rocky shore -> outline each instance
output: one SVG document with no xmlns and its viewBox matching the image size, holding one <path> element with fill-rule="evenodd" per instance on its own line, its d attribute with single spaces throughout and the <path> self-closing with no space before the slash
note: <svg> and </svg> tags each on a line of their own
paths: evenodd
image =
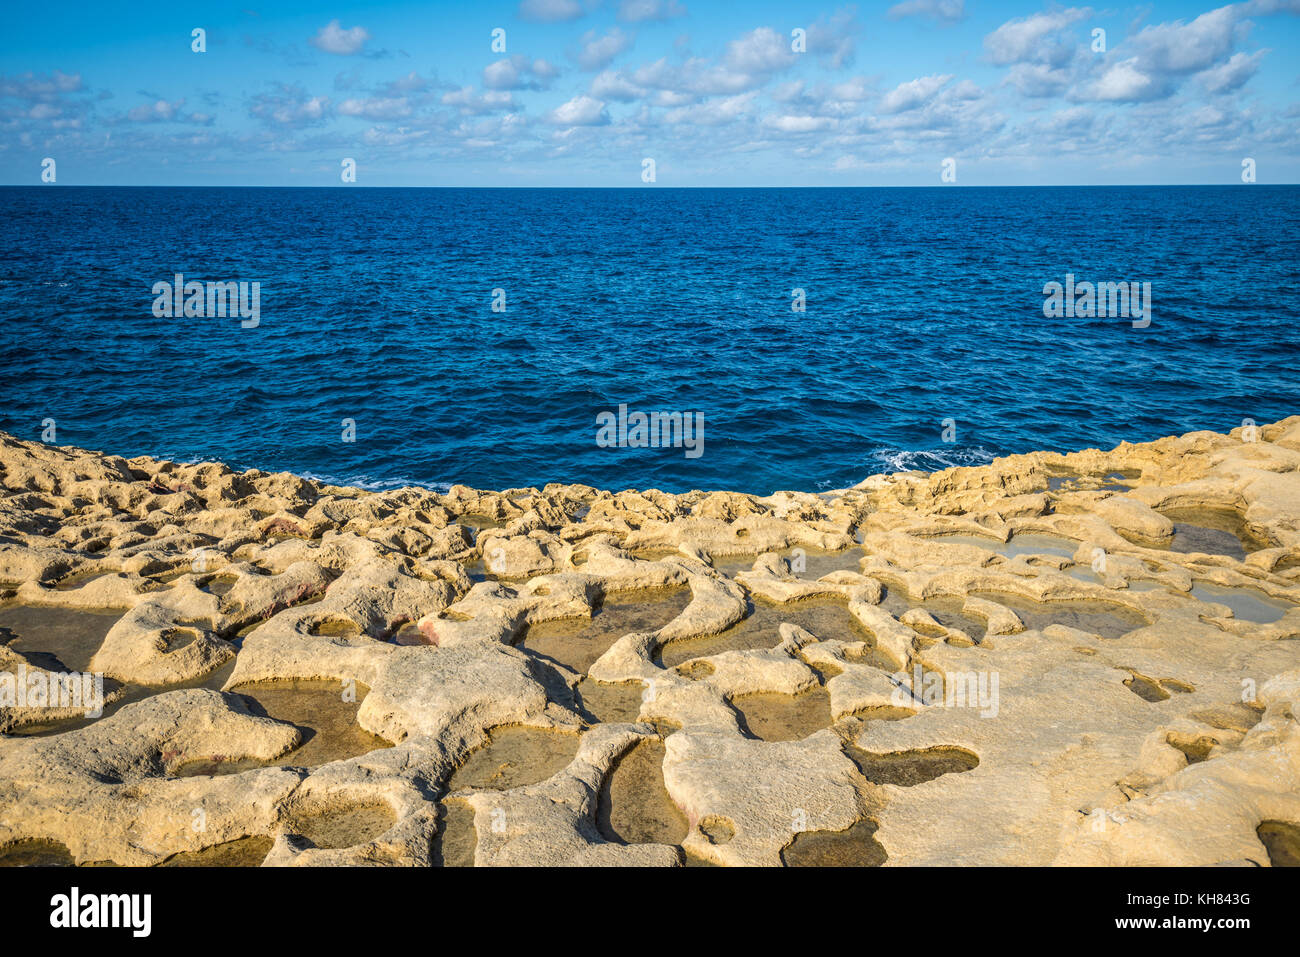
<svg viewBox="0 0 1300 957">
<path fill-rule="evenodd" d="M 1080 452 L 1016 454 L 977 468 L 878 476 L 835 493 L 616 492 L 569 484 L 536 489 L 369 492 L 210 463 L 188 465 L 47 446 L 0 433 L 0 671 L 38 684 L 72 672 L 103 676 L 103 712 L 0 695 L 0 863 L 352 865 L 1005 864 L 1294 864 L 1300 813 L 1300 415 L 1274 424 Z"/>
</svg>

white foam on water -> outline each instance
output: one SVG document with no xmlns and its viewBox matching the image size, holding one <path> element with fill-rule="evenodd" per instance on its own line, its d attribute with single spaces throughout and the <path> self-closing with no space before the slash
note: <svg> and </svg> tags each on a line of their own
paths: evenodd
<svg viewBox="0 0 1300 957">
<path fill-rule="evenodd" d="M 413 479 L 400 477 L 392 478 L 374 478 L 364 475 L 341 478 L 310 472 L 294 473 L 302 478 L 327 485 L 360 489 L 364 491 L 379 492 L 412 487 L 440 494 L 449 494 L 453 483 L 439 482 L 430 484 Z"/>
<path fill-rule="evenodd" d="M 927 450 L 907 450 L 885 447 L 871 451 L 870 456 L 885 466 L 882 472 L 917 471 L 932 472 L 954 467 L 977 466 L 991 464 L 996 454 L 982 447 L 951 447 Z"/>
</svg>

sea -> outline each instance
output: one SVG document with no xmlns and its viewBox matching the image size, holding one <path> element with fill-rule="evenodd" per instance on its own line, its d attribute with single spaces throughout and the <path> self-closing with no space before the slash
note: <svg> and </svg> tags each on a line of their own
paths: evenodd
<svg viewBox="0 0 1300 957">
<path fill-rule="evenodd" d="M 847 487 L 877 472 L 983 464 L 1004 453 L 1110 447 L 1198 429 L 1226 430 L 1300 413 L 1300 186 L 1230 186 L 638 189 L 0 187 L 0 428 L 17 436 L 125 455 L 222 462 L 375 489 L 463 484 L 492 490 L 577 482 L 608 489 L 815 491 Z M 1069 310 L 1051 307 L 1053 282 L 1069 293 Z M 1088 309 L 1088 283 L 1106 289 Z"/>
</svg>

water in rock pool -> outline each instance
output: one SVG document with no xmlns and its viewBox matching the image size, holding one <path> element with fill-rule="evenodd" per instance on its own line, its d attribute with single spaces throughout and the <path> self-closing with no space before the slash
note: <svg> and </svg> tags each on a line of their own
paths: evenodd
<svg viewBox="0 0 1300 957">
<path fill-rule="evenodd" d="M 472 752 L 453 774 L 448 785 L 448 793 L 467 788 L 486 788 L 504 790 L 546 780 L 567 766 L 576 754 L 580 741 L 578 734 L 514 725 L 494 729 L 489 734 L 489 741 Z"/>
<path fill-rule="evenodd" d="M 356 722 L 356 715 L 369 689 L 359 684 L 345 690 L 339 682 L 295 680 L 244 684 L 230 690 L 247 701 L 250 712 L 295 725 L 302 735 L 302 742 L 293 750 L 272 760 L 233 759 L 229 756 L 212 754 L 183 756 L 174 774 L 180 777 L 227 774 L 264 766 L 312 767 L 390 747 L 391 743 L 362 729 Z"/>
<path fill-rule="evenodd" d="M 1225 605 L 1232 610 L 1234 619 L 1265 624 L 1274 622 L 1280 619 L 1292 608 L 1299 607 L 1290 603 L 1270 598 L 1261 592 L 1245 588 L 1233 588 L 1204 584 L 1193 585 L 1191 595 L 1204 602 Z"/>
<path fill-rule="evenodd" d="M 459 800 L 448 800 L 443 802 L 433 849 L 434 864 L 450 867 L 463 867 L 474 866 L 477 835 L 474 824 L 475 812 L 466 802 Z"/>
<path fill-rule="evenodd" d="M 856 746 L 848 746 L 845 750 L 868 781 L 878 785 L 888 784 L 903 787 L 915 786 L 947 774 L 970 771 L 978 765 L 978 757 L 962 748 L 944 747 L 880 754 L 868 752 Z"/>
<path fill-rule="evenodd" d="M 731 707 L 738 713 L 742 730 L 752 737 L 766 741 L 783 741 L 800 740 L 831 725 L 832 721 L 829 695 L 824 689 L 816 688 L 796 695 L 762 692 L 736 696 L 730 700 Z"/>
<path fill-rule="evenodd" d="M 584 674 L 599 657 L 623 635 L 634 632 L 655 631 L 672 621 L 691 601 L 691 591 L 685 587 L 641 592 L 611 593 L 596 610 L 591 619 L 560 619 L 530 625 L 518 643 L 519 647 Z"/>
<path fill-rule="evenodd" d="M 1143 616 L 1125 606 L 1094 601 L 1054 601 L 1038 602 L 1020 597 L 991 592 L 972 592 L 973 596 L 996 602 L 1016 613 L 1027 629 L 1040 630 L 1054 624 L 1075 628 L 1096 634 L 1103 638 L 1119 638 L 1148 623 Z"/>
<path fill-rule="evenodd" d="M 598 682 L 590 678 L 585 678 L 576 686 L 582 709 L 596 721 L 608 723 L 637 721 L 646 690 L 645 685 L 639 681 L 616 683 Z"/>
<path fill-rule="evenodd" d="M 781 604 L 754 597 L 744 620 L 716 635 L 670 642 L 660 648 L 659 657 L 664 668 L 673 668 L 693 658 L 708 656 L 728 651 L 773 648 L 780 642 L 779 625 L 787 622 L 804 628 L 821 640 L 836 639 L 847 641 L 873 641 L 872 636 L 850 614 L 843 600 L 815 598 Z"/>
<path fill-rule="evenodd" d="M 666 751 L 662 742 L 655 740 L 643 740 L 634 745 L 620 757 L 607 776 L 600 793 L 597 809 L 597 824 L 606 840 L 629 844 L 651 843 L 679 844 L 687 837 L 688 821 L 671 799 L 665 787 L 662 768 Z"/>
<path fill-rule="evenodd" d="M 396 820 L 396 815 L 386 803 L 364 802 L 342 806 L 319 809 L 292 814 L 284 824 L 286 830 L 305 839 L 315 848 L 330 849 L 346 848 L 372 841 L 389 829 Z"/>
<path fill-rule="evenodd" d="M 1251 535 L 1240 515 L 1224 509 L 1166 509 L 1161 513 L 1174 524 L 1174 535 L 1168 547 L 1171 551 L 1185 554 L 1198 553 L 1225 556 L 1242 562 L 1249 552 L 1256 551 L 1265 546 Z"/>
<path fill-rule="evenodd" d="M 1267 850 L 1269 861 L 1272 866 L 1300 867 L 1300 824 L 1286 821 L 1266 821 L 1261 823 L 1257 830 L 1258 837 Z"/>
<path fill-rule="evenodd" d="M 1014 558 L 1020 556 L 1044 555 L 1071 558 L 1077 549 L 1077 543 L 1054 536 L 1031 533 L 1015 534 L 1006 542 L 979 535 L 951 534 L 936 536 L 933 540 L 940 543 L 973 545 L 993 551 L 1007 558 Z"/>
<path fill-rule="evenodd" d="M 1104 638 L 1119 638 L 1148 623 L 1146 619 L 1135 611 L 1121 605 L 1097 601 L 1051 601 L 1039 602 L 1016 595 L 975 591 L 970 595 L 997 603 L 1016 613 L 1026 628 L 1040 630 L 1054 624 L 1062 625 L 1094 633 Z M 881 606 L 898 618 L 911 608 L 918 607 L 930 613 L 940 625 L 961 630 L 976 640 L 983 638 L 987 630 L 986 622 L 979 616 L 965 611 L 965 598 L 946 596 L 928 598 L 916 605 L 901 589 L 887 589 Z"/>
<path fill-rule="evenodd" d="M 36 665 L 47 670 L 85 672 L 109 631 L 124 614 L 123 610 L 85 610 L 56 607 L 12 604 L 0 607 L 0 643 L 9 635 L 9 647 Z"/>
<path fill-rule="evenodd" d="M 874 822 L 863 820 L 840 832 L 822 831 L 807 831 L 797 834 L 793 842 L 781 852 L 782 862 L 789 867 L 857 867 L 880 866 L 887 858 L 887 853 L 874 836 L 876 829 Z"/>
<path fill-rule="evenodd" d="M 832 572 L 843 571 L 859 572 L 864 553 L 861 549 L 856 547 L 840 551 L 826 551 L 804 548 L 782 550 L 776 553 L 789 563 L 791 572 L 799 579 L 816 580 Z M 733 580 L 737 574 L 750 571 L 759 556 L 755 555 L 715 557 L 711 562 L 716 571 Z"/>
<path fill-rule="evenodd" d="M 181 852 L 163 861 L 160 866 L 167 867 L 255 867 L 261 865 L 274 844 L 270 837 L 258 835 L 238 839 L 210 846 L 199 851 Z"/>
</svg>

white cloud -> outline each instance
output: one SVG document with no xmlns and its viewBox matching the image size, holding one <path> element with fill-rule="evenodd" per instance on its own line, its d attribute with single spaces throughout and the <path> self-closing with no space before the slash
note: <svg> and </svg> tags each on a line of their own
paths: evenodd
<svg viewBox="0 0 1300 957">
<path fill-rule="evenodd" d="M 51 75 L 43 75 L 27 72 L 11 76 L 0 75 L 0 129 L 16 134 L 19 142 L 26 148 L 33 148 L 31 136 L 35 124 L 57 130 L 79 130 L 94 114 L 94 101 L 111 97 L 110 93 L 101 90 L 95 98 L 83 84 L 80 74 L 70 74 L 55 70 Z M 199 118 L 186 121 L 211 123 L 211 116 L 195 114 Z M 5 150 L 6 141 L 0 138 L 0 154 Z"/>
<path fill-rule="evenodd" d="M 921 77 L 901 84 L 881 99 L 881 111 L 885 113 L 898 113 L 914 109 L 924 104 L 952 79 L 952 74 Z"/>
<path fill-rule="evenodd" d="M 610 121 L 605 103 L 590 96 L 579 95 L 551 111 L 547 116 L 547 121 L 554 125 L 567 127 L 607 125 Z"/>
<path fill-rule="evenodd" d="M 1199 128 L 1220 127 L 1228 125 L 1231 120 L 1230 115 L 1224 111 L 1209 105 L 1204 105 L 1194 111 L 1191 117 L 1192 123 Z"/>
<path fill-rule="evenodd" d="M 756 93 L 750 92 L 741 95 L 711 100 L 703 103 L 682 107 L 668 111 L 664 119 L 670 125 L 685 124 L 703 126 L 711 126 L 724 125 L 750 113 Z"/>
<path fill-rule="evenodd" d="M 820 17 L 807 28 L 807 51 L 817 56 L 835 70 L 851 64 L 856 50 L 856 35 L 860 29 L 851 8 L 838 12 L 830 18 Z"/>
<path fill-rule="evenodd" d="M 831 166 L 831 169 L 838 172 L 862 170 L 873 168 L 874 164 L 849 155 L 840 155 Z"/>
<path fill-rule="evenodd" d="M 803 81 L 791 81 L 777 86 L 768 94 L 774 101 L 784 103 L 801 101 L 807 99 L 804 93 L 805 85 Z"/>
<path fill-rule="evenodd" d="M 984 46 L 992 63 L 1003 65 L 1024 62 L 1049 62 L 1059 64 L 1062 60 L 1058 51 L 1068 48 L 1065 44 L 1048 39 L 1091 13 L 1085 8 L 1072 8 L 1048 13 L 1040 13 L 1006 22 L 985 37 Z"/>
<path fill-rule="evenodd" d="M 432 131 L 425 129 L 414 130 L 403 127 L 388 129 L 376 127 L 372 127 L 363 134 L 363 139 L 366 145 L 391 148 L 409 146 L 428 138 Z"/>
<path fill-rule="evenodd" d="M 396 92 L 422 92 L 428 88 L 428 82 L 413 71 L 407 75 L 387 84 L 387 89 Z"/>
<path fill-rule="evenodd" d="M 645 95 L 646 88 L 630 81 L 621 71 L 604 70 L 593 78 L 590 91 L 591 95 L 599 99 L 621 101 L 625 102 L 637 99 Z"/>
<path fill-rule="evenodd" d="M 788 38 L 767 27 L 760 27 L 728 44 L 724 62 L 729 68 L 743 74 L 758 75 L 774 72 L 792 65 L 795 55 L 792 51 Z"/>
<path fill-rule="evenodd" d="M 657 105 L 670 105 L 709 96 L 732 96 L 760 88 L 777 72 L 791 67 L 797 60 L 788 39 L 770 28 L 763 27 L 749 32 L 729 42 L 720 62 L 696 56 L 676 63 L 664 57 L 629 72 L 607 72 L 593 81 L 593 92 L 607 93 L 613 98 L 628 100 L 640 95 L 651 95 Z"/>
<path fill-rule="evenodd" d="M 858 76 L 830 87 L 828 98 L 839 101 L 859 102 L 869 99 L 874 92 L 869 81 L 864 77 Z"/>
<path fill-rule="evenodd" d="M 831 128 L 835 125 L 835 121 L 828 117 L 805 116 L 799 115 L 766 116 L 764 123 L 782 132 L 791 133 L 802 133 L 819 131 Z"/>
<path fill-rule="evenodd" d="M 1052 97 L 1061 95 L 1070 87 L 1071 77 L 1066 70 L 1036 63 L 1018 63 L 1008 73 L 1007 82 L 1018 90 L 1022 95 L 1035 98 Z"/>
<path fill-rule="evenodd" d="M 1145 27 L 1132 41 L 1137 48 L 1144 67 L 1159 72 L 1183 73 L 1205 69 L 1229 55 L 1232 49 L 1239 10 L 1232 6 L 1225 6 L 1199 16 L 1188 25 L 1179 20 Z"/>
<path fill-rule="evenodd" d="M 1116 102 L 1142 102 L 1168 98 L 1178 91 L 1189 75 L 1196 75 L 1204 92 L 1211 94 L 1227 93 L 1240 88 L 1255 74 L 1267 49 L 1251 53 L 1233 52 L 1237 42 L 1244 40 L 1252 24 L 1243 18 L 1252 13 L 1272 13 L 1290 9 L 1300 13 L 1300 0 L 1253 0 L 1247 3 L 1223 6 L 1199 15 L 1189 23 L 1179 20 L 1146 26 L 1117 50 L 1115 58 L 1106 60 L 1104 71 L 1099 78 L 1076 84 L 1069 94 L 1074 99 Z"/>
<path fill-rule="evenodd" d="M 170 103 L 164 100 L 158 100 L 153 103 L 138 106 L 130 110 L 127 115 L 129 119 L 136 122 L 159 121 L 173 120 L 184 101 L 180 100 Z"/>
<path fill-rule="evenodd" d="M 1271 14 L 1281 12 L 1288 12 L 1294 14 L 1300 14 L 1300 0 L 1248 0 L 1248 2 L 1240 4 L 1240 10 L 1245 16 Z"/>
<path fill-rule="evenodd" d="M 404 97 L 393 98 L 381 97 L 373 97 L 362 99 L 348 99 L 339 104 L 338 110 L 342 115 L 361 117 L 375 121 L 395 120 L 410 115 L 412 111 L 409 101 Z"/>
<path fill-rule="evenodd" d="M 249 104 L 250 115 L 270 125 L 293 128 L 316 125 L 324 121 L 331 112 L 331 101 L 326 96 L 310 96 L 298 85 L 276 84 L 276 92 L 256 95 Z"/>
<path fill-rule="evenodd" d="M 181 110 L 186 101 L 183 98 L 170 102 L 160 98 L 151 103 L 138 105 L 127 112 L 126 119 L 134 123 L 175 122 L 209 126 L 213 121 L 213 116 L 203 113 L 185 113 Z M 33 110 L 33 118 L 46 118 L 42 116 L 37 116 Z"/>
<path fill-rule="evenodd" d="M 1085 90 L 1085 94 L 1088 98 L 1105 101 L 1128 102 L 1154 98 L 1161 95 L 1160 87 L 1153 78 L 1138 68 L 1138 58 L 1134 57 L 1116 63 L 1110 66 L 1097 81 Z"/>
<path fill-rule="evenodd" d="M 351 55 L 359 52 L 369 38 L 369 32 L 358 25 L 344 30 L 337 18 L 320 29 L 315 37 L 311 38 L 310 43 L 322 51 L 337 55 Z"/>
<path fill-rule="evenodd" d="M 485 68 L 482 73 L 483 86 L 491 89 L 506 90 L 539 89 L 547 87 L 554 78 L 559 75 L 559 70 L 547 61 L 539 58 L 531 61 L 525 56 L 517 54 L 511 57 L 496 61 Z"/>
<path fill-rule="evenodd" d="M 64 73 L 56 69 L 48 76 L 28 72 L 12 77 L 0 77 L 0 96 L 28 99 L 49 99 L 65 93 L 76 92 L 83 89 L 81 75 L 77 73 L 71 74 Z"/>
<path fill-rule="evenodd" d="M 611 27 L 601 36 L 593 29 L 582 35 L 580 48 L 576 60 L 581 68 L 587 70 L 599 70 L 604 68 L 618 55 L 631 46 L 633 37 L 617 27 Z"/>
<path fill-rule="evenodd" d="M 1210 93 L 1226 93 L 1240 88 L 1255 74 L 1267 50 L 1260 50 L 1253 54 L 1236 53 L 1227 61 L 1197 75 Z"/>
<path fill-rule="evenodd" d="M 848 0 L 837 0 L 819 20 L 811 13 L 742 33 L 681 32 L 680 25 L 635 27 L 630 24 L 685 13 L 671 0 L 532 0 L 524 5 L 534 16 L 571 17 L 593 13 L 592 21 L 541 29 L 534 41 L 511 37 L 511 49 L 529 55 L 484 57 L 472 68 L 483 73 L 451 84 L 405 66 L 380 79 L 362 70 L 378 39 L 333 19 L 306 48 L 298 25 L 297 48 L 352 56 L 330 88 L 338 63 L 318 78 L 323 97 L 295 85 L 263 85 L 259 97 L 240 97 L 235 86 L 145 89 L 109 111 L 107 90 L 87 90 L 75 74 L 0 76 L 0 143 L 30 144 L 57 129 L 65 149 L 111 161 L 132 151 L 207 156 L 224 148 L 255 154 L 336 151 L 350 140 L 405 153 L 405 159 L 481 163 L 484 150 L 532 175 L 581 167 L 596 181 L 638 142 L 690 156 L 699 175 L 721 177 L 740 155 L 762 156 L 760 168 L 795 180 L 829 174 L 830 168 L 893 170 L 926 155 L 988 158 L 999 169 L 1043 169 L 1067 154 L 1087 172 L 1128 161 L 1160 178 L 1163 162 L 1175 175 L 1243 143 L 1261 155 L 1300 156 L 1300 109 L 1286 69 L 1262 97 L 1239 96 L 1265 73 L 1290 66 L 1287 24 L 1263 23 L 1263 16 L 1300 8 L 1300 0 L 1250 0 L 1230 6 L 1190 8 L 1181 21 L 1131 23 L 1081 7 L 1040 6 L 1041 12 L 958 27 L 966 39 L 948 52 L 910 44 L 912 69 L 901 76 L 846 68 L 862 41 Z M 876 18 L 892 4 L 914 16 L 941 14 L 940 4 L 890 2 L 855 16 Z M 1109 53 L 1089 50 L 1090 27 L 1110 26 Z M 790 27 L 808 28 L 808 57 L 790 52 Z M 1256 15 L 1259 33 L 1276 28 L 1266 51 L 1245 17 Z M 526 90 L 562 89 L 535 108 Z M 649 63 L 631 57 L 649 42 L 658 46 Z M 887 22 L 871 43 L 892 42 Z M 228 120 L 233 126 L 217 134 L 209 125 Z M 245 100 L 243 123 L 230 106 Z M 985 83 L 991 63 L 1001 77 Z"/>
<path fill-rule="evenodd" d="M 636 69 L 630 77 L 631 82 L 639 86 L 694 96 L 738 93 L 762 84 L 764 79 L 716 65 L 697 57 L 680 64 L 672 64 L 665 57 Z"/>
<path fill-rule="evenodd" d="M 1195 17 L 1190 23 L 1179 20 L 1150 25 L 1113 46 L 1104 57 L 1090 51 L 1088 30 L 1074 25 L 1095 14 L 1091 7 L 1058 9 L 1008 21 L 986 36 L 984 42 L 987 58 L 995 64 L 1011 66 L 1005 82 L 1025 96 L 1039 98 L 1063 96 L 1071 100 L 1128 103 L 1153 101 L 1173 96 L 1190 74 L 1197 74 L 1205 91 L 1214 94 L 1240 88 L 1256 72 L 1263 53 L 1234 53 L 1234 45 L 1245 36 L 1251 25 L 1243 19 L 1250 11 L 1275 12 L 1288 3 L 1300 8 L 1300 0 L 1251 0 L 1247 3 L 1223 6 Z"/>
<path fill-rule="evenodd" d="M 462 113 L 478 115 L 504 110 L 513 110 L 516 106 L 511 92 L 494 90 L 480 91 L 468 85 L 457 90 L 449 91 L 440 98 L 443 105 L 459 107 Z"/>
<path fill-rule="evenodd" d="M 970 100 L 977 99 L 983 96 L 983 91 L 972 81 L 968 79 L 962 79 L 946 91 L 946 94 L 957 100 Z"/>
</svg>

